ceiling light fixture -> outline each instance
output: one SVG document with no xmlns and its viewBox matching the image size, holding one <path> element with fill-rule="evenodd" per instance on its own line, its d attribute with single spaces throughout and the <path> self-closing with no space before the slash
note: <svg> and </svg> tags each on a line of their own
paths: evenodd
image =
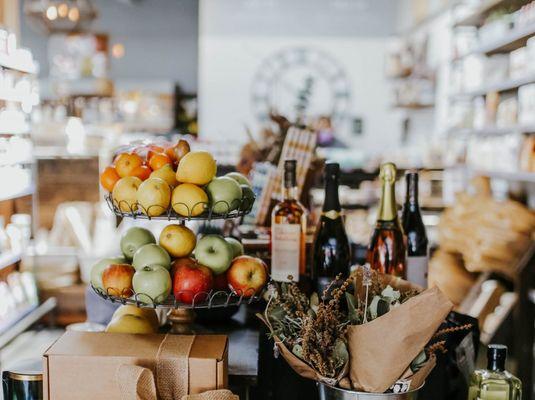
<svg viewBox="0 0 535 400">
<path fill-rule="evenodd" d="M 40 32 L 48 33 L 63 32 L 79 32 L 87 30 L 91 24 L 98 16 L 97 12 L 91 0 L 26 0 L 24 4 L 24 13 L 29 23 Z"/>
</svg>

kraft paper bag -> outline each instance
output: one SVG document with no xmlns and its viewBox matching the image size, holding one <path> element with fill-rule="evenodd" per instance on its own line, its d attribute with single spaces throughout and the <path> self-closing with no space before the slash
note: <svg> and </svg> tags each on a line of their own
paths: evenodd
<svg viewBox="0 0 535 400">
<path fill-rule="evenodd" d="M 383 393 L 393 385 L 402 376 L 416 356 L 422 351 L 451 310 L 453 305 L 437 287 L 433 287 L 411 298 L 404 303 L 392 309 L 384 315 L 366 324 L 350 326 L 348 330 L 347 338 L 350 357 L 349 375 L 353 389 L 366 392 Z"/>
</svg>

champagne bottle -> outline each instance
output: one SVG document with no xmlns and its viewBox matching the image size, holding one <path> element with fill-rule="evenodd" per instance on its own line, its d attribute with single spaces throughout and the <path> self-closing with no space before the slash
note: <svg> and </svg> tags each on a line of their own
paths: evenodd
<svg viewBox="0 0 535 400">
<path fill-rule="evenodd" d="M 406 198 L 403 209 L 402 216 L 402 225 L 407 241 L 407 266 L 406 271 L 407 280 L 425 288 L 427 287 L 428 259 L 428 241 L 425 228 L 422 219 L 418 202 L 418 173 L 415 171 L 411 171 L 406 174 Z"/>
<path fill-rule="evenodd" d="M 307 211 L 304 207 L 297 199 L 296 168 L 296 160 L 286 160 L 284 164 L 284 171 L 282 187 L 283 198 L 274 208 L 272 212 L 271 237 L 271 277 L 276 281 L 288 281 L 291 275 L 293 282 L 298 282 L 301 277 L 305 275 L 305 269 L 306 255 L 305 251 L 306 241 L 306 231 Z"/>
<path fill-rule="evenodd" d="M 384 163 L 380 169 L 380 178 L 382 185 L 382 192 L 376 225 L 369 244 L 367 255 L 367 261 L 372 269 L 376 270 L 381 273 L 385 273 L 404 278 L 406 273 L 406 248 L 402 228 L 398 218 L 395 194 L 396 166 L 392 163 Z"/>
<path fill-rule="evenodd" d="M 349 275 L 350 265 L 350 248 L 342 217 L 338 191 L 340 170 L 338 163 L 328 163 L 325 167 L 325 198 L 322 212 L 316 232 L 314 244 L 314 252 L 312 273 L 315 289 L 320 296 L 338 274 L 345 278 Z"/>
<path fill-rule="evenodd" d="M 482 369 L 474 371 L 471 376 L 468 394 L 468 400 L 522 400 L 521 380 L 505 370 L 505 363 L 507 355 L 507 346 L 492 344 L 488 346 L 487 355 L 487 369 Z"/>
</svg>

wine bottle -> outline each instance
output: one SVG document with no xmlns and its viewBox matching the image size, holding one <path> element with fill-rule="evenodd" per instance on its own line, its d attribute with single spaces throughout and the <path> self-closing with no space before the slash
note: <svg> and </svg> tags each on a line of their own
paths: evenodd
<svg viewBox="0 0 535 400">
<path fill-rule="evenodd" d="M 507 346 L 492 344 L 488 346 L 487 355 L 487 369 L 482 369 L 474 371 L 471 376 L 468 394 L 468 400 L 522 400 L 521 380 L 505 370 L 505 363 L 507 355 Z"/>
<path fill-rule="evenodd" d="M 312 266 L 312 277 L 317 293 L 321 296 L 324 291 L 336 276 L 341 274 L 344 279 L 349 275 L 350 265 L 350 248 L 342 217 L 338 191 L 340 170 L 338 163 L 328 163 L 325 167 L 325 198 L 322 212 L 319 223 L 316 230 Z"/>
<path fill-rule="evenodd" d="M 382 192 L 375 229 L 372 235 L 368 249 L 367 256 L 367 261 L 372 269 L 376 270 L 381 273 L 385 273 L 404 278 L 406 273 L 406 248 L 403 234 L 403 230 L 399 221 L 395 196 L 396 166 L 392 163 L 384 163 L 380 169 L 380 178 L 382 185 Z"/>
<path fill-rule="evenodd" d="M 285 160 L 282 188 L 283 198 L 274 208 L 272 212 L 271 237 L 271 277 L 276 281 L 289 281 L 290 275 L 294 282 L 298 282 L 301 276 L 305 275 L 305 269 L 306 255 L 305 250 L 307 211 L 297 198 L 296 169 L 296 160 Z"/>
<path fill-rule="evenodd" d="M 425 288 L 427 287 L 428 259 L 428 240 L 420 211 L 418 200 L 418 173 L 415 171 L 409 171 L 406 175 L 406 197 L 402 214 L 402 225 L 407 241 L 407 261 L 406 274 L 407 280 Z"/>
</svg>

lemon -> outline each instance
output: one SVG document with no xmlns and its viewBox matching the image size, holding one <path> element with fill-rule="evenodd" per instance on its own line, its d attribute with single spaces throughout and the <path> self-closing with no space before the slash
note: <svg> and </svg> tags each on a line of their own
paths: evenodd
<svg viewBox="0 0 535 400">
<path fill-rule="evenodd" d="M 185 183 L 189 183 L 201 186 L 207 184 L 215 177 L 217 169 L 216 162 L 210 153 L 205 151 L 194 151 L 186 154 L 180 161 L 177 169 L 176 178 L 179 182 Z"/>
<path fill-rule="evenodd" d="M 171 203 L 173 208 L 176 213 L 182 216 L 189 217 L 197 216 L 203 213 L 207 206 L 208 201 L 208 197 L 204 190 L 194 184 L 188 183 L 184 183 L 177 186 L 172 193 Z"/>
</svg>

